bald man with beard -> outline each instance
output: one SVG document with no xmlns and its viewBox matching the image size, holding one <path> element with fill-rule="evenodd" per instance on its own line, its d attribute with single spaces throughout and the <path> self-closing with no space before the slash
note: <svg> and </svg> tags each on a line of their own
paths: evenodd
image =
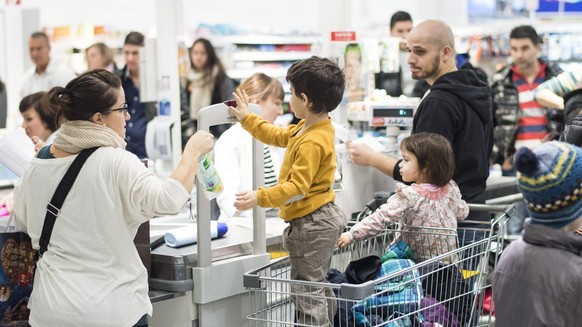
<svg viewBox="0 0 582 327">
<path fill-rule="evenodd" d="M 491 108 L 490 88 L 487 83 L 479 79 L 473 70 L 457 69 L 455 63 L 454 37 L 451 28 L 441 20 L 426 20 L 413 28 L 407 37 L 408 61 L 413 79 L 419 80 L 424 79 L 432 86 L 419 105 L 413 119 L 412 133 L 427 132 L 437 133 L 444 136 L 451 142 L 455 157 L 455 172 L 453 179 L 459 186 L 463 199 L 468 203 L 485 203 L 485 191 L 489 170 L 488 160 L 491 154 L 493 142 L 493 122 Z M 348 148 L 353 162 L 360 165 L 376 167 L 396 180 L 401 181 L 399 166 L 401 160 L 376 152 L 363 144 L 349 143 Z M 472 220 L 489 221 L 490 217 L 488 213 L 472 212 L 467 219 Z"/>
</svg>

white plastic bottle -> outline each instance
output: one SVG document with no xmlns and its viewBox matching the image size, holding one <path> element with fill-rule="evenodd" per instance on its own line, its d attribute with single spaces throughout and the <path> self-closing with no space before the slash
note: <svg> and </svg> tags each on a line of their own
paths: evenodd
<svg viewBox="0 0 582 327">
<path fill-rule="evenodd" d="M 198 163 L 197 173 L 197 177 L 199 182 L 201 186 L 204 191 L 206 198 L 210 200 L 215 198 L 221 193 L 224 188 L 223 184 L 219 175 L 215 168 L 214 164 L 210 155 L 206 154 L 207 155 L 202 156 Z"/>
<path fill-rule="evenodd" d="M 167 245 L 171 247 L 178 247 L 190 244 L 197 243 L 197 223 L 191 223 L 191 224 L 171 230 L 164 234 L 164 239 Z M 225 222 L 210 221 L 211 239 L 215 239 L 221 237 L 228 232 L 228 226 Z"/>
</svg>

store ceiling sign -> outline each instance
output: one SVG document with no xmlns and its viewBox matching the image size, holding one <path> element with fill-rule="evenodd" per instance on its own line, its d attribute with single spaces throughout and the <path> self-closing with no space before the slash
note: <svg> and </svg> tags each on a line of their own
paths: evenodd
<svg viewBox="0 0 582 327">
<path fill-rule="evenodd" d="M 331 41 L 343 42 L 356 41 L 356 32 L 352 31 L 337 31 L 335 32 L 331 32 Z"/>
</svg>

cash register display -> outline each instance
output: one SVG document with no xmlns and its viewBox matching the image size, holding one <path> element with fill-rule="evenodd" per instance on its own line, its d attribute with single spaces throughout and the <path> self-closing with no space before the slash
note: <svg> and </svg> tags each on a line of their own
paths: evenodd
<svg viewBox="0 0 582 327">
<path fill-rule="evenodd" d="M 375 108 L 373 113 L 374 117 L 405 117 L 412 118 L 413 116 L 413 109 L 411 108 Z"/>
<path fill-rule="evenodd" d="M 410 107 L 399 107 L 401 106 L 387 107 L 383 106 L 381 107 L 372 107 L 372 119 L 370 122 L 370 126 L 412 126 L 412 122 L 414 114 L 414 108 Z"/>
</svg>

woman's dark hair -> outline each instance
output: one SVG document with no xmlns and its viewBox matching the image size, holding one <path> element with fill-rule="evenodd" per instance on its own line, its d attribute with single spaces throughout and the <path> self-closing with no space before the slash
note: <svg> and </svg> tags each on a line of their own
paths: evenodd
<svg viewBox="0 0 582 327">
<path fill-rule="evenodd" d="M 430 133 L 423 132 L 410 135 L 401 141 L 401 149 L 405 149 L 416 156 L 418 164 L 418 168 L 420 172 L 425 171 L 426 182 L 434 185 L 443 186 L 447 184 L 453 177 L 455 170 L 455 164 L 453 151 L 450 143 L 444 136 L 434 133 Z"/>
<path fill-rule="evenodd" d="M 110 112 L 111 107 L 118 101 L 118 93 L 121 86 L 121 81 L 116 75 L 104 69 L 96 69 L 82 74 L 69 82 L 65 87 L 53 87 L 44 98 L 44 102 L 47 107 L 56 110 L 56 119 L 60 122 L 64 120 L 68 121 L 79 120 L 89 121 L 92 116 L 98 112 L 105 114 Z"/>
<path fill-rule="evenodd" d="M 224 67 L 217 55 L 215 50 L 213 46 L 208 39 L 203 38 L 199 38 L 194 41 L 190 49 L 189 54 L 193 50 L 194 46 L 199 43 L 203 45 L 205 49 L 207 56 L 207 60 L 202 68 L 203 79 L 208 83 L 212 83 L 212 73 L 215 66 L 218 70 L 217 79 L 213 85 L 222 85 L 226 75 Z M 193 69 L 195 68 L 190 55 L 189 55 L 191 66 Z"/>
<path fill-rule="evenodd" d="M 60 126 L 56 119 L 56 112 L 50 108 L 44 105 L 43 100 L 47 93 L 45 92 L 38 92 L 26 96 L 20 101 L 19 106 L 19 110 L 21 114 L 29 110 L 35 110 L 38 114 L 41 120 L 46 126 L 46 128 L 53 132 L 57 130 Z"/>
<path fill-rule="evenodd" d="M 333 62 L 330 59 L 313 56 L 309 58 L 295 63 L 287 71 L 286 79 L 294 89 L 294 93 L 297 97 L 304 93 L 312 104 L 310 111 L 316 114 L 333 111 L 338 106 L 342 99 L 345 89 L 345 77 L 343 71 Z"/>
</svg>

